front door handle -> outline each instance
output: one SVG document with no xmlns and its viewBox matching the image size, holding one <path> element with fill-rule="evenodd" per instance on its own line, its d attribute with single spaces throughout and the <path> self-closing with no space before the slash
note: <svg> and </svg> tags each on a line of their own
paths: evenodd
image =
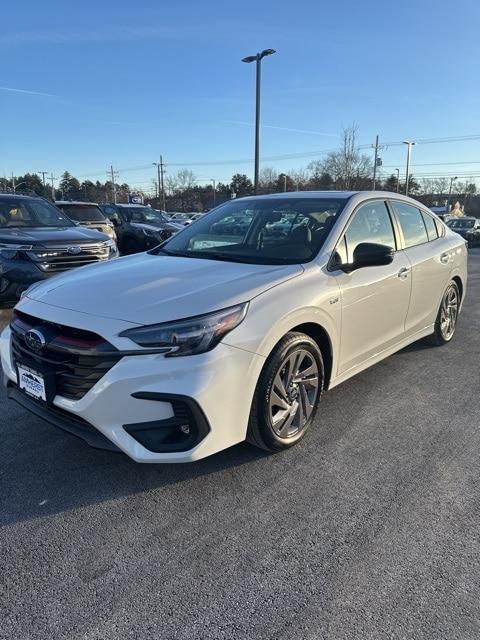
<svg viewBox="0 0 480 640">
<path fill-rule="evenodd" d="M 404 268 L 401 268 L 397 275 L 399 279 L 405 280 L 408 276 L 409 271 L 410 269 L 406 267 L 402 267 Z"/>
<path fill-rule="evenodd" d="M 449 255 L 448 253 L 444 253 L 440 255 L 440 260 L 443 264 L 447 264 L 449 261 Z"/>
</svg>

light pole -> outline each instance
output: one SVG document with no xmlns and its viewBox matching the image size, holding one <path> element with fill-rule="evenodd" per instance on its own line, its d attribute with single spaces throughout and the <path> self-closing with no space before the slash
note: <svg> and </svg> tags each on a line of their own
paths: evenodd
<svg viewBox="0 0 480 640">
<path fill-rule="evenodd" d="M 399 190 L 399 184 L 400 186 L 399 179 L 400 171 L 397 167 L 395 170 L 397 174 L 397 186 L 396 191 L 398 194 Z"/>
<path fill-rule="evenodd" d="M 211 180 L 213 187 L 213 208 L 215 208 L 216 204 L 216 181 L 215 179 L 211 179 Z"/>
<path fill-rule="evenodd" d="M 453 176 L 450 180 L 449 192 L 446 207 L 446 212 L 445 212 L 448 216 L 449 210 L 450 202 L 453 184 L 453 182 L 457 180 L 458 178 L 456 175 L 454 178 Z"/>
<path fill-rule="evenodd" d="M 256 62 L 256 106 L 255 129 L 255 155 L 254 182 L 255 194 L 258 194 L 259 174 L 259 156 L 260 134 L 260 103 L 261 81 L 261 62 L 264 57 L 277 53 L 274 49 L 264 49 L 264 50 L 254 55 L 248 56 L 242 59 L 242 62 L 249 63 Z"/>
<path fill-rule="evenodd" d="M 283 176 L 284 189 L 283 189 L 285 193 L 287 190 L 287 176 L 285 173 Z"/>
<path fill-rule="evenodd" d="M 410 164 L 411 156 L 411 149 L 415 144 L 415 142 L 407 140 L 406 140 L 402 142 L 407 145 L 407 155 L 406 172 L 405 193 L 408 197 L 409 181 Z"/>
</svg>

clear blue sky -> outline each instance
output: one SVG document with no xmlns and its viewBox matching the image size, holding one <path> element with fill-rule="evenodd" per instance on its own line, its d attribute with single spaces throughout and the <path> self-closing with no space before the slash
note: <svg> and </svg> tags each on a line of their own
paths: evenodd
<svg viewBox="0 0 480 640">
<path fill-rule="evenodd" d="M 162 153 L 171 171 L 176 171 L 175 163 L 212 162 L 253 157 L 254 66 L 240 63 L 240 58 L 270 46 L 279 52 L 264 62 L 262 156 L 270 156 L 330 149 L 338 145 L 341 126 L 357 122 L 360 144 L 372 143 L 377 133 L 386 141 L 480 134 L 480 3 L 476 0 L 409 0 L 395 3 L 378 0 L 323 2 L 312 0 L 266 2 L 214 0 L 173 2 L 109 0 L 77 3 L 28 1 L 2 5 L 0 39 L 0 172 L 21 174 L 27 171 L 52 170 L 57 174 L 66 169 L 75 175 L 104 180 L 108 164 L 120 169 L 148 165 Z M 480 172 L 480 141 L 416 146 L 413 164 L 468 161 L 465 165 L 417 167 L 416 172 Z M 252 165 L 245 161 L 230 165 L 190 166 L 201 181 L 228 179 L 235 170 L 252 174 Z M 385 173 L 393 170 L 389 165 L 404 167 L 405 148 L 392 146 L 383 151 Z M 120 172 L 120 180 L 147 186 L 155 171 L 145 170 Z M 263 162 L 280 170 L 305 166 L 312 158 Z"/>
</svg>

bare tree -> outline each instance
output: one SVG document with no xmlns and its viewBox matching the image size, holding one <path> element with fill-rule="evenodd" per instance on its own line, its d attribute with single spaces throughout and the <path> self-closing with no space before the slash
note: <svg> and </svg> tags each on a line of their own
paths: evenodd
<svg viewBox="0 0 480 640">
<path fill-rule="evenodd" d="M 176 177 L 178 185 L 177 188 L 184 190 L 190 189 L 194 187 L 197 180 L 195 174 L 190 170 L 186 169 L 182 169 L 177 172 Z"/>
<path fill-rule="evenodd" d="M 166 191 L 168 194 L 173 195 L 178 188 L 179 185 L 177 177 L 175 174 L 167 174 L 164 180 L 164 184 Z"/>
<path fill-rule="evenodd" d="M 310 170 L 314 173 L 319 173 L 328 174 L 332 176 L 337 188 L 342 188 L 348 190 L 356 188 L 365 188 L 366 180 L 370 179 L 373 169 L 371 159 L 366 155 L 360 153 L 357 144 L 357 135 L 358 127 L 354 124 L 349 127 L 343 129 L 341 146 L 339 150 L 328 153 L 325 159 L 319 163 L 311 163 Z"/>
<path fill-rule="evenodd" d="M 274 191 L 278 178 L 278 174 L 277 170 L 272 167 L 267 167 L 263 168 L 260 172 L 259 179 L 259 187 L 262 192 L 269 192 Z"/>
<path fill-rule="evenodd" d="M 309 173 L 307 169 L 299 169 L 295 170 L 289 170 L 288 174 L 291 178 L 295 186 L 295 190 L 306 190 L 309 180 Z"/>
</svg>

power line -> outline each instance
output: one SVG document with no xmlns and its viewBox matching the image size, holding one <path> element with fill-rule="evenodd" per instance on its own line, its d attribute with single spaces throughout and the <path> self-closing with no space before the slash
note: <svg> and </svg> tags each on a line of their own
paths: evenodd
<svg viewBox="0 0 480 640">
<path fill-rule="evenodd" d="M 244 158 L 242 159 L 220 160 L 184 162 L 169 162 L 169 167 L 215 166 L 222 166 L 238 164 L 250 164 L 254 162 L 254 158 Z M 268 156 L 263 156 L 262 161 L 276 161 L 311 158 L 326 154 L 338 150 L 330 148 L 320 150 Z M 421 145 L 445 143 L 480 140 L 480 134 L 473 134 L 469 135 L 433 138 L 417 139 L 416 143 Z M 122 168 L 118 170 L 123 173 L 146 170 L 150 168 L 150 164 Z M 382 142 L 382 147 L 401 146 L 404 141 L 391 141 L 389 142 Z M 104 172 L 87 174 L 78 176 L 80 178 L 94 177 L 104 175 Z M 371 142 L 370 144 L 360 145 L 357 148 L 361 150 L 371 149 Z"/>
</svg>

